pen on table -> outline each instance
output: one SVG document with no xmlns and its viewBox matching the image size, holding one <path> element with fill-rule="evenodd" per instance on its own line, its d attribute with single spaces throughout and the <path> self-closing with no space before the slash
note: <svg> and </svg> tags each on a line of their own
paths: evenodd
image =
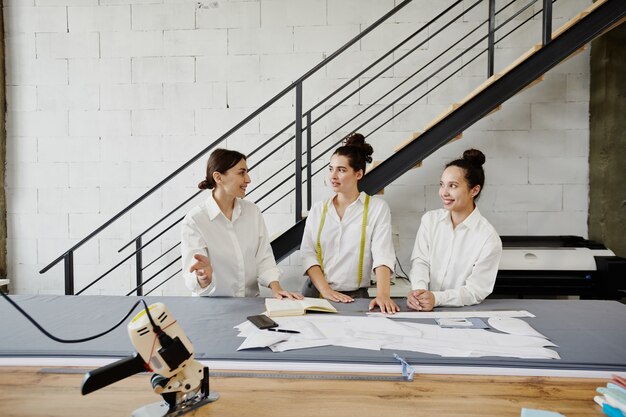
<svg viewBox="0 0 626 417">
<path fill-rule="evenodd" d="M 270 328 L 266 330 L 272 331 L 286 333 L 297 334 L 301 333 L 299 331 L 283 329 Z"/>
</svg>

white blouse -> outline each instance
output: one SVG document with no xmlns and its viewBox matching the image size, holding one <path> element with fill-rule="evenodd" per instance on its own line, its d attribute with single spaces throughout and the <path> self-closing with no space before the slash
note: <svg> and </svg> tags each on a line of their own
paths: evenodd
<svg viewBox="0 0 626 417">
<path fill-rule="evenodd" d="M 383 265 L 389 267 L 393 272 L 395 263 L 395 253 L 392 240 L 390 209 L 384 200 L 374 197 L 370 197 L 366 228 L 362 282 L 358 285 L 359 259 L 365 198 L 366 194 L 362 191 L 357 200 L 347 207 L 341 220 L 332 202 L 328 202 L 326 216 L 320 237 L 323 268 L 326 279 L 332 289 L 338 291 L 352 291 L 361 287 L 365 288 L 369 287 L 371 274 L 376 267 Z M 319 265 L 316 248 L 317 237 L 322 215 L 324 204 L 327 200 L 313 205 L 307 219 L 300 250 L 304 271 L 315 265 Z"/>
<path fill-rule="evenodd" d="M 443 209 L 430 211 L 424 214 L 417 235 L 411 259 L 412 265 L 410 275 L 412 289 L 428 289 L 434 293 L 436 306 L 455 306 L 472 305 L 482 302 L 493 290 L 502 252 L 502 243 L 495 229 L 480 213 L 477 206 L 470 215 L 453 230 L 450 211 Z"/>
<path fill-rule="evenodd" d="M 270 244 L 266 227 L 260 210 L 254 203 L 236 198 L 231 221 L 225 217 L 210 192 L 207 200 L 190 211 L 182 222 L 181 238 L 182 268 L 186 286 L 191 290 L 193 295 L 241 297 L 254 297 L 259 295 L 259 285 L 268 286 L 271 282 L 279 280 L 282 271 L 277 267 Z M 202 289 L 198 283 L 195 273 L 188 271 L 195 262 L 194 254 L 202 254 L 209 257 L 213 271 L 212 283 Z"/>
</svg>

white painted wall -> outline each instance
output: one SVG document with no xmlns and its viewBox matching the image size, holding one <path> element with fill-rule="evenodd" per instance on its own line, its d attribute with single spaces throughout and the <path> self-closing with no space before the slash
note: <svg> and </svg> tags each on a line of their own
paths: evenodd
<svg viewBox="0 0 626 417">
<path fill-rule="evenodd" d="M 39 270 L 169 173 L 400 1 L 396 0 L 5 0 L 7 123 L 7 203 L 9 276 L 13 293 L 63 293 L 62 263 L 41 277 Z M 479 204 L 482 212 L 502 234 L 570 234 L 587 236 L 588 190 L 588 153 L 589 51 L 584 52 L 547 73 L 543 82 L 511 99 L 501 109 L 466 131 L 462 139 L 447 145 L 426 160 L 422 168 L 410 171 L 384 190 L 398 235 L 398 256 L 405 270 L 422 213 L 438 207 L 437 186 L 443 165 L 470 147 L 480 148 L 487 156 L 487 182 Z M 194 191 L 203 174 L 205 158 L 140 205 L 136 213 L 126 216 L 75 254 L 77 290 L 113 265 L 112 253 Z M 308 106 L 373 59 L 452 2 L 416 0 L 381 30 L 351 48 L 344 59 L 330 65 L 305 85 L 305 102 Z M 378 160 L 390 155 L 394 147 L 485 79 L 485 67 L 482 61 L 467 67 L 449 84 L 398 117 L 370 138 Z M 248 152 L 293 116 L 293 95 L 289 95 L 227 142 L 226 146 Z M 496 70 L 501 69 L 539 40 L 538 33 L 523 32 L 497 45 Z M 128 263 L 86 292 L 94 294 L 121 294 L 134 288 L 133 263 Z M 372 86 L 381 92 L 405 78 L 436 49 L 431 43 Z M 265 213 L 271 233 L 279 232 L 293 221 L 294 201 L 285 200 Z M 555 4 L 554 27 L 558 27 L 592 2 L 588 0 L 561 0 Z M 251 171 L 256 184 L 293 157 L 291 144 L 270 159 L 270 166 Z M 289 288 L 300 288 L 301 274 L 297 252 L 282 264 Z M 365 91 L 349 100 L 339 111 L 343 114 L 371 103 L 377 94 Z M 144 263 L 176 242 L 178 230 L 176 226 L 144 256 Z M 485 18 L 483 4 L 452 28 L 457 33 Z M 181 279 L 175 277 L 154 293 L 187 294 Z M 322 178 L 315 179 L 315 200 L 329 195 Z M 146 269 L 145 278 L 169 262 L 169 258 Z M 330 128 L 321 122 L 315 134 Z M 186 206 L 172 218 L 182 216 Z"/>
</svg>

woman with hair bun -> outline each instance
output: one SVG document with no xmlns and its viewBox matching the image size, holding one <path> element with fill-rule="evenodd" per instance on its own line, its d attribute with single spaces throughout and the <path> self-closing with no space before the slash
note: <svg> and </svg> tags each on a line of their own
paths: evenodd
<svg viewBox="0 0 626 417">
<path fill-rule="evenodd" d="M 259 285 L 270 287 L 275 298 L 303 298 L 300 294 L 293 293 L 283 290 L 279 281 L 281 273 L 276 264 L 270 244 L 266 227 L 260 210 L 254 203 L 243 200 L 250 179 L 245 155 L 233 150 L 217 149 L 212 152 L 208 160 L 205 179 L 198 184 L 198 188 L 212 190 L 205 202 L 189 211 L 183 220 L 181 234 L 182 270 L 186 285 L 193 295 L 211 296 L 254 297 L 259 295 Z"/>
<path fill-rule="evenodd" d="M 493 290 L 502 251 L 502 243 L 495 229 L 480 213 L 475 203 L 479 197 L 484 185 L 484 172 L 482 166 L 485 162 L 485 156 L 480 150 L 470 149 L 464 152 L 463 157 L 447 164 L 440 181 L 439 195 L 443 203 L 443 208 L 425 213 L 420 224 L 411 258 L 412 265 L 410 275 L 412 289 L 407 296 L 407 304 L 409 308 L 421 311 L 429 311 L 438 306 L 460 306 L 477 304 L 483 301 Z"/>
<path fill-rule="evenodd" d="M 377 281 L 377 297 L 370 302 L 370 310 L 378 306 L 382 312 L 393 313 L 400 309 L 390 297 L 390 279 L 395 263 L 395 254 L 392 239 L 389 207 L 384 200 L 370 196 L 363 192 L 359 192 L 358 183 L 365 174 L 366 163 L 372 162 L 373 149 L 358 132 L 347 137 L 344 145 L 336 149 L 331 158 L 329 166 L 329 181 L 335 195 L 328 200 L 316 203 L 312 208 L 307 219 L 300 250 L 305 273 L 308 277 L 303 290 L 304 295 L 310 297 L 320 297 L 337 302 L 352 302 L 356 298 L 369 298 L 367 290 L 370 284 L 371 271 L 374 271 Z"/>
</svg>

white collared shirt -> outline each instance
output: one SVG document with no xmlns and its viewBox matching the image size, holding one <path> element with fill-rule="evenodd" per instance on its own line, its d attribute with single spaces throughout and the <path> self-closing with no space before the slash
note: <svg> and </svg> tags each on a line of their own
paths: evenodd
<svg viewBox="0 0 626 417">
<path fill-rule="evenodd" d="M 412 289 L 427 289 L 433 292 L 435 297 L 435 306 L 460 306 L 477 304 L 483 301 L 493 290 L 502 252 L 502 243 L 495 229 L 480 213 L 477 207 L 463 222 L 453 229 L 449 210 L 443 209 L 429 211 L 422 217 L 411 258 L 412 265 L 410 275 Z"/>
<path fill-rule="evenodd" d="M 196 295 L 243 297 L 254 297 L 259 295 L 259 285 L 268 286 L 273 281 L 278 281 L 282 271 L 277 267 L 270 244 L 266 227 L 260 210 L 254 203 L 236 198 L 231 220 L 227 220 L 210 192 L 205 202 L 189 211 L 182 222 L 181 238 L 182 268 L 186 286 Z M 213 271 L 213 281 L 205 288 L 201 288 L 194 273 L 189 272 L 190 267 L 195 263 L 194 254 L 202 254 L 209 257 Z"/>
<path fill-rule="evenodd" d="M 324 203 L 328 201 L 327 213 L 320 238 L 323 260 L 323 268 L 326 279 L 332 289 L 338 291 L 351 291 L 363 287 L 369 287 L 371 272 L 377 267 L 383 265 L 389 267 L 393 272 L 395 263 L 395 253 L 392 240 L 390 209 L 385 201 L 375 197 L 371 197 L 369 202 L 363 263 L 363 274 L 360 286 L 358 284 L 359 258 L 365 197 L 365 193 L 361 192 L 358 198 L 351 205 L 346 208 L 343 218 L 340 218 L 332 202 L 327 200 L 314 204 L 308 215 L 300 249 L 304 271 L 315 265 L 319 265 L 316 249 L 317 236 L 322 215 Z"/>
</svg>

